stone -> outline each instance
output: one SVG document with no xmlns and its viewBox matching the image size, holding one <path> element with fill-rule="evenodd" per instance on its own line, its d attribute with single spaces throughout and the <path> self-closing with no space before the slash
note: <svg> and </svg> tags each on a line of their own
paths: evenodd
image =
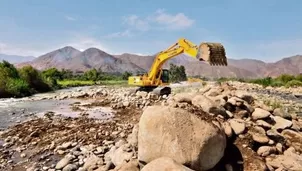
<svg viewBox="0 0 302 171">
<path fill-rule="evenodd" d="M 173 98 L 175 101 L 180 103 L 185 102 L 190 104 L 192 103 L 192 99 L 196 96 L 196 93 L 193 93 L 189 92 L 191 93 L 185 92 L 181 93 L 177 93 L 177 94 L 173 96 Z"/>
<path fill-rule="evenodd" d="M 265 157 L 271 154 L 277 153 L 275 152 L 277 151 L 276 147 L 266 146 L 262 146 L 257 150 L 257 154 L 262 157 Z"/>
<path fill-rule="evenodd" d="M 56 165 L 55 169 L 59 170 L 64 168 L 64 167 L 68 165 L 73 158 L 72 156 L 67 155 L 59 161 Z"/>
<path fill-rule="evenodd" d="M 231 111 L 226 110 L 226 113 L 229 118 L 233 118 L 234 115 L 230 112 Z"/>
<path fill-rule="evenodd" d="M 139 121 L 138 144 L 138 160 L 148 163 L 160 157 L 169 157 L 180 164 L 185 164 L 189 167 L 195 170 L 206 170 L 215 166 L 220 160 L 223 157 L 226 146 L 226 137 L 224 131 L 220 129 L 212 123 L 203 120 L 183 109 L 166 106 L 150 106 L 145 109 Z"/>
<path fill-rule="evenodd" d="M 75 171 L 79 168 L 75 165 L 73 164 L 68 164 L 68 165 L 64 167 L 62 171 Z"/>
<path fill-rule="evenodd" d="M 262 120 L 257 120 L 256 123 L 257 125 L 262 127 L 268 129 L 272 128 L 272 125 Z"/>
<path fill-rule="evenodd" d="M 132 133 L 128 135 L 127 141 L 134 147 L 136 147 L 138 143 L 138 135 L 139 125 L 137 124 L 135 124 L 132 130 Z"/>
<path fill-rule="evenodd" d="M 237 118 L 241 119 L 245 118 L 249 116 L 249 112 L 246 110 L 240 110 L 236 115 L 235 113 L 235 118 Z"/>
<path fill-rule="evenodd" d="M 230 120 L 229 121 L 230 125 L 235 133 L 237 135 L 241 134 L 245 131 L 246 127 L 246 126 L 243 120 L 237 119 L 232 119 Z"/>
<path fill-rule="evenodd" d="M 252 104 L 254 101 L 254 99 L 252 95 L 245 91 L 244 91 L 239 90 L 235 91 L 235 96 L 236 96 L 241 99 L 245 101 L 249 104 Z"/>
<path fill-rule="evenodd" d="M 291 127 L 293 123 L 289 120 L 283 118 L 279 116 L 274 116 L 272 117 L 275 122 L 275 126 L 274 124 L 272 129 L 281 130 L 285 130 L 283 129 L 289 128 Z"/>
<path fill-rule="evenodd" d="M 229 122 L 225 122 L 222 124 L 225 134 L 228 135 L 226 136 L 230 138 L 230 136 L 231 138 L 233 134 L 232 129 L 232 128 Z"/>
<path fill-rule="evenodd" d="M 266 134 L 268 137 L 278 143 L 278 142 L 283 143 L 284 143 L 285 139 L 278 131 L 274 129 L 271 129 L 267 131 Z"/>
<path fill-rule="evenodd" d="M 281 135 L 286 138 L 285 139 L 290 141 L 291 146 L 297 151 L 301 153 L 302 153 L 302 134 L 294 131 L 293 130 L 285 129 L 287 130 L 283 130 L 281 134 Z"/>
<path fill-rule="evenodd" d="M 138 160 L 134 160 L 130 161 L 124 164 L 119 167 L 115 168 L 116 171 L 140 171 L 139 169 L 139 165 Z"/>
<path fill-rule="evenodd" d="M 299 122 L 295 120 L 292 120 L 293 125 L 292 125 L 291 129 L 292 129 L 298 132 L 301 131 L 301 126 Z"/>
<path fill-rule="evenodd" d="M 103 160 L 99 157 L 93 154 L 91 154 L 88 158 L 87 157 L 85 161 L 84 159 L 85 162 L 82 168 L 84 169 L 82 170 L 89 170 L 93 169 L 92 170 L 99 167 L 99 166 L 103 165 Z"/>
<path fill-rule="evenodd" d="M 130 102 L 128 101 L 124 101 L 123 104 L 124 107 L 129 107 L 130 106 Z"/>
<path fill-rule="evenodd" d="M 281 118 L 288 119 L 292 119 L 291 115 L 285 110 L 287 109 L 280 108 L 276 108 L 275 110 L 274 108 L 273 115 L 283 117 Z"/>
<path fill-rule="evenodd" d="M 255 108 L 254 112 L 252 113 L 252 117 L 254 120 L 263 119 L 264 119 L 270 116 L 272 114 L 268 111 L 260 108 Z"/>
<path fill-rule="evenodd" d="M 270 165 L 275 168 L 283 168 L 286 170 L 294 170 L 296 171 L 301 170 L 302 166 L 302 155 L 299 155 L 294 152 L 290 147 L 289 149 L 285 151 L 283 155 L 282 155 L 273 156 L 266 158 L 266 163 Z"/>
<path fill-rule="evenodd" d="M 277 149 L 279 153 L 283 153 L 283 145 L 281 143 L 277 143 L 276 145 L 276 149 Z"/>
<path fill-rule="evenodd" d="M 111 160 L 115 166 L 119 166 L 131 160 L 134 155 L 134 153 L 132 151 L 128 152 L 129 151 L 125 150 L 127 148 L 127 144 L 125 144 L 121 146 L 114 151 L 111 156 L 110 155 Z"/>
<path fill-rule="evenodd" d="M 266 133 L 264 129 L 262 127 L 256 126 L 257 127 L 252 127 L 249 131 L 249 132 L 252 136 L 252 139 L 256 142 L 263 144 L 265 144 L 269 142 L 270 140 L 266 135 Z"/>
<path fill-rule="evenodd" d="M 195 106 L 202 108 L 202 110 L 208 113 L 212 113 L 216 115 L 223 115 L 221 116 L 225 117 L 227 116 L 226 111 L 224 108 L 216 104 L 214 101 L 207 97 L 203 95 L 199 95 L 199 94 L 195 96 L 194 97 L 192 100 L 192 104 Z"/>
<path fill-rule="evenodd" d="M 141 171 L 173 171 L 193 171 L 193 170 L 178 163 L 174 160 L 168 157 L 161 157 L 153 160 L 145 166 L 143 167 Z"/>
</svg>

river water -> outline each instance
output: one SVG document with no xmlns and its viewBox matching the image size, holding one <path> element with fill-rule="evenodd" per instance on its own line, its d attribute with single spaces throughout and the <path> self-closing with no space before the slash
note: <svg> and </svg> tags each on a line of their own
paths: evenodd
<svg viewBox="0 0 302 171">
<path fill-rule="evenodd" d="M 82 111 L 72 111 L 72 104 L 81 104 L 90 103 L 96 100 L 92 99 L 88 100 L 74 99 L 70 99 L 70 98 L 62 100 L 52 99 L 47 98 L 52 97 L 61 93 L 68 93 L 82 89 L 82 91 L 90 87 L 78 87 L 74 88 L 59 90 L 54 92 L 48 93 L 37 94 L 33 96 L 24 98 L 12 98 L 0 99 L 0 130 L 23 121 L 30 119 L 34 117 L 39 117 L 44 116 L 45 113 L 49 112 L 53 112 L 56 114 L 62 115 L 70 117 L 77 117 Z M 93 108 L 84 108 L 85 112 L 89 114 L 89 117 L 100 118 L 106 119 L 112 117 L 114 112 L 111 108 L 101 107 L 95 107 Z M 36 100 L 30 100 L 34 98 Z"/>
</svg>

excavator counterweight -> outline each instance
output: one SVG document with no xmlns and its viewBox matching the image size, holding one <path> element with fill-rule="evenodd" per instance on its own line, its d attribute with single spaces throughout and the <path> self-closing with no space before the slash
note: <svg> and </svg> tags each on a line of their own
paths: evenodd
<svg viewBox="0 0 302 171">
<path fill-rule="evenodd" d="M 174 44 L 165 50 L 158 53 L 154 60 L 149 72 L 146 74 L 138 76 L 132 76 L 128 78 L 128 84 L 131 85 L 139 86 L 138 91 L 144 91 L 151 92 L 162 95 L 171 93 L 171 89 L 172 88 L 168 87 L 169 83 L 169 71 L 166 69 L 162 69 L 163 64 L 168 60 L 183 53 L 196 59 L 200 61 L 203 61 L 207 63 L 212 66 L 228 66 L 227 61 L 225 49 L 221 43 L 203 42 L 198 46 L 186 39 L 182 38 L 177 41 L 179 42 Z"/>
</svg>

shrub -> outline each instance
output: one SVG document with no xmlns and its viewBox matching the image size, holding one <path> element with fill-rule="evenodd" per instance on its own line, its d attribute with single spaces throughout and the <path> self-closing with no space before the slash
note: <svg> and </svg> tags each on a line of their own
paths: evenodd
<svg viewBox="0 0 302 171">
<path fill-rule="evenodd" d="M 51 88 L 46 82 L 43 78 L 41 74 L 38 70 L 37 70 L 31 66 L 25 66 L 19 70 L 20 77 L 26 81 L 29 85 L 31 87 L 36 91 L 39 92 L 43 92 L 50 91 L 51 89 Z"/>
<path fill-rule="evenodd" d="M 298 80 L 292 80 L 288 82 L 287 82 L 285 86 L 288 87 L 302 86 L 302 82 Z"/>
<path fill-rule="evenodd" d="M 6 92 L 9 96 L 20 97 L 27 96 L 32 94 L 31 90 L 27 82 L 19 78 L 15 79 L 14 78 L 10 78 L 7 80 L 6 87 Z"/>
<path fill-rule="evenodd" d="M 286 83 L 290 81 L 295 79 L 295 76 L 287 74 L 283 74 L 281 75 L 275 79 L 278 80 L 284 83 Z"/>
<path fill-rule="evenodd" d="M 62 74 L 58 69 L 54 68 L 49 68 L 51 69 L 44 70 L 42 73 L 45 78 L 49 78 L 61 80 L 63 79 L 63 75 Z"/>
</svg>

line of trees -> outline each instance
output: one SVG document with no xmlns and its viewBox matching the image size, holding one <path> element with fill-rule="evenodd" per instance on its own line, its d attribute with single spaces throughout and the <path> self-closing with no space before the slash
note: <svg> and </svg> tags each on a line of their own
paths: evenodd
<svg viewBox="0 0 302 171">
<path fill-rule="evenodd" d="M 61 71 L 55 68 L 51 68 L 43 71 L 39 71 L 31 66 L 25 66 L 19 69 L 18 69 L 12 64 L 6 61 L 2 61 L 0 64 L 0 98 L 13 97 L 22 97 L 32 95 L 32 94 L 46 92 L 58 89 L 61 87 L 58 83 L 58 80 L 87 80 L 95 82 L 101 80 L 127 80 L 131 73 L 127 72 L 120 74 L 112 74 L 103 72 L 99 69 L 92 69 L 83 73 L 73 73 L 72 71 L 63 69 Z"/>
</svg>

